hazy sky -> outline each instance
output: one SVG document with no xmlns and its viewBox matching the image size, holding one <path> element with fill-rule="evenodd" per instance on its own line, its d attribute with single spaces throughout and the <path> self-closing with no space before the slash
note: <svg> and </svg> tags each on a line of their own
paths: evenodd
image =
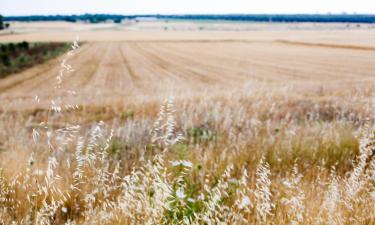
<svg viewBox="0 0 375 225">
<path fill-rule="evenodd" d="M 154 14 L 158 13 L 163 14 L 214 13 L 311 13 L 340 13 L 344 12 L 351 13 L 370 13 L 375 14 L 375 0 L 257 0 L 259 1 L 251 0 L 0 0 L 0 13 L 4 15 L 21 15 L 44 14 L 71 14 L 94 13 L 134 14 Z"/>
</svg>

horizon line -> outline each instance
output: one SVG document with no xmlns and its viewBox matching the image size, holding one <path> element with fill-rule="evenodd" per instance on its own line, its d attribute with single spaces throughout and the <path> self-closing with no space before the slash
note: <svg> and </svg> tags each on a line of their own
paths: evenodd
<svg viewBox="0 0 375 225">
<path fill-rule="evenodd" d="M 3 17 L 24 17 L 29 16 L 27 17 L 36 16 L 65 16 L 88 15 L 112 15 L 129 17 L 138 16 L 178 16 L 201 15 L 213 15 L 211 16 L 220 15 L 287 15 L 325 15 L 336 16 L 340 15 L 340 16 L 344 15 L 351 16 L 359 16 L 364 15 L 371 16 L 375 16 L 375 13 L 362 13 L 352 12 L 332 13 L 328 12 L 324 13 L 313 13 L 309 12 L 311 13 L 142 13 L 131 14 L 109 13 L 81 13 L 77 14 L 75 13 L 59 14 L 61 13 L 53 14 L 26 14 L 10 15 L 2 14 L 0 13 Z"/>
</svg>

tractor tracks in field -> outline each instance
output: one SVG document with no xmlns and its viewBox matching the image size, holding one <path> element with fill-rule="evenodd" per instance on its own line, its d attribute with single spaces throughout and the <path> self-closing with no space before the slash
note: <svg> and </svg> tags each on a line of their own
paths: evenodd
<svg viewBox="0 0 375 225">
<path fill-rule="evenodd" d="M 308 84 L 312 82 L 346 82 L 372 78 L 375 65 L 371 63 L 375 58 L 371 51 L 339 50 L 348 48 L 327 49 L 323 46 L 308 45 L 297 43 L 280 43 L 279 41 L 257 42 L 222 41 L 212 42 L 192 41 L 188 42 L 180 41 L 168 42 L 164 41 L 116 42 L 98 42 L 88 43 L 69 61 L 76 70 L 70 75 L 65 77 L 62 88 L 77 91 L 77 102 L 81 103 L 119 98 L 119 96 L 146 98 L 167 94 L 202 91 L 217 88 L 241 87 L 245 84 L 255 82 L 281 84 L 297 82 L 303 84 Z M 26 104 L 36 95 L 48 98 L 55 95 L 54 79 L 60 68 L 59 60 L 55 59 L 0 81 L 1 100 L 8 102 L 14 101 L 16 105 Z"/>
<path fill-rule="evenodd" d="M 130 62 L 125 55 L 124 52 L 123 46 L 121 45 L 119 49 L 118 47 L 119 54 L 120 52 L 121 60 L 122 62 L 125 67 L 128 74 L 130 78 L 132 83 L 137 87 L 139 86 L 138 82 L 140 78 L 141 77 L 138 77 L 135 71 Z"/>
<path fill-rule="evenodd" d="M 142 46 L 138 45 L 138 48 L 141 54 L 142 54 L 151 62 L 164 70 L 168 72 L 168 74 L 178 79 L 182 79 L 186 81 L 190 81 L 194 82 L 194 80 L 204 83 L 212 83 L 213 81 L 212 79 L 205 76 L 205 75 L 194 70 L 194 68 L 189 68 L 188 64 L 184 66 L 178 63 L 177 63 L 180 59 L 176 57 L 174 60 L 166 60 L 165 57 L 159 56 L 159 55 L 155 53 L 158 51 L 153 51 L 149 48 L 145 48 L 148 46 Z"/>
</svg>

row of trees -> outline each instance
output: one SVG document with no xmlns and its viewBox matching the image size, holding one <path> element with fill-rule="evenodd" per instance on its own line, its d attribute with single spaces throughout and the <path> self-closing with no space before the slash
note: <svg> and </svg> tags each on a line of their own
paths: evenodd
<svg viewBox="0 0 375 225">
<path fill-rule="evenodd" d="M 17 43 L 0 43 L 0 79 L 5 77 L 8 75 L 22 71 L 22 70 L 33 66 L 37 64 L 42 63 L 49 59 L 53 58 L 65 52 L 69 47 L 69 45 L 62 43 L 31 43 L 24 41 Z"/>
<path fill-rule="evenodd" d="M 30 46 L 28 42 L 24 41 L 19 43 L 14 43 L 0 44 L 0 67 L 2 66 L 1 64 L 3 64 L 3 66 L 10 66 L 11 64 L 11 58 L 17 58 L 17 56 L 21 53 L 25 55 L 27 51 L 28 51 Z M 0 74 L 1 76 L 1 72 Z"/>
<path fill-rule="evenodd" d="M 334 22 L 357 23 L 375 23 L 375 15 L 368 15 L 360 14 L 362 15 L 346 14 L 291 14 L 287 15 L 283 14 L 246 14 L 210 15 L 168 15 L 167 16 L 161 15 L 161 18 L 181 19 L 185 19 L 216 20 L 241 21 L 268 22 L 320 22 L 327 23 Z"/>
<path fill-rule="evenodd" d="M 365 23 L 375 23 L 375 15 L 368 15 L 360 14 L 362 15 L 346 14 L 292 14 L 288 15 L 280 14 L 238 14 L 216 15 L 207 15 L 203 14 L 199 15 L 129 15 L 125 16 L 123 15 L 101 14 L 85 14 L 81 15 L 64 15 L 36 16 L 19 16 L 5 17 L 5 21 L 65 21 L 74 22 L 79 20 L 88 21 L 92 23 L 105 22 L 103 21 L 111 20 L 115 22 L 120 22 L 124 19 L 135 19 L 138 17 L 148 17 L 160 19 L 175 19 L 198 20 L 218 20 L 241 21 L 270 22 L 323 22 L 330 23 L 328 22 Z"/>
<path fill-rule="evenodd" d="M 135 18 L 135 16 L 125 16 L 121 15 L 103 14 L 84 14 L 82 15 L 52 15 L 44 16 L 40 15 L 28 16 L 13 16 L 5 17 L 5 20 L 10 21 L 66 21 L 70 22 L 83 21 L 87 21 L 91 23 L 97 23 L 104 22 L 108 20 L 111 20 L 115 22 L 120 22 L 124 19 L 127 18 Z"/>
</svg>

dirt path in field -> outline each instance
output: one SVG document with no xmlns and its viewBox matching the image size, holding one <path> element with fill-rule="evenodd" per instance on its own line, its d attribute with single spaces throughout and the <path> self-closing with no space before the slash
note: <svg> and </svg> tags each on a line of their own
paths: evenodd
<svg viewBox="0 0 375 225">
<path fill-rule="evenodd" d="M 164 41 L 94 42 L 85 44 L 70 61 L 76 71 L 64 78 L 62 86 L 64 90 L 74 90 L 78 94 L 73 97 L 76 104 L 86 104 L 116 101 L 130 101 L 139 98 L 152 98 L 160 96 L 185 94 L 202 95 L 214 91 L 234 90 L 243 87 L 248 83 L 257 82 L 282 86 L 293 84 L 299 86 L 349 85 L 363 82 L 374 81 L 375 75 L 375 55 L 373 51 L 361 51 L 351 48 L 334 48 L 330 46 L 271 41 L 256 42 L 230 41 L 213 41 L 186 41 L 172 42 Z M 59 71 L 61 57 L 17 74 L 12 75 L 0 81 L 0 98 L 3 109 L 12 108 L 28 108 L 34 105 L 33 99 L 38 96 L 43 104 L 48 105 L 50 101 L 60 94 L 55 88 L 55 79 Z"/>
</svg>

